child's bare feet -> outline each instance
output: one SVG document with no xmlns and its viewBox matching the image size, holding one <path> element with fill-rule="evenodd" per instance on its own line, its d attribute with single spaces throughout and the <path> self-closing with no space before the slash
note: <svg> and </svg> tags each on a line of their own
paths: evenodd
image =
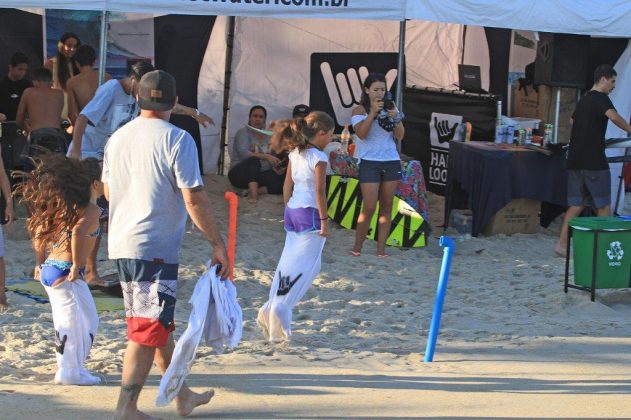
<svg viewBox="0 0 631 420">
<path fill-rule="evenodd" d="M 3 291 L 1 292 L 0 293 L 0 313 L 6 312 L 8 310 L 9 306 L 7 300 L 6 295 L 4 291 Z"/>
</svg>

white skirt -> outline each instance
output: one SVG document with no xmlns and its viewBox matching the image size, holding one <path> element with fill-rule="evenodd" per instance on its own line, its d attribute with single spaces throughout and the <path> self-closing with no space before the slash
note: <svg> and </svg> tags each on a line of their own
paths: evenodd
<svg viewBox="0 0 631 420">
<path fill-rule="evenodd" d="M 55 344 L 58 369 L 55 376 L 55 383 L 67 385 L 92 385 L 100 383 L 100 378 L 91 374 L 84 366 L 98 328 L 99 320 L 95 304 L 87 284 L 82 280 L 71 281 L 65 281 L 55 287 L 44 286 L 49 297 L 51 306 L 55 331 Z"/>
<path fill-rule="evenodd" d="M 268 341 L 277 342 L 288 339 L 291 335 L 292 310 L 304 295 L 320 271 L 321 265 L 321 255 L 326 239 L 317 231 L 299 233 L 287 231 L 285 244 L 271 287 L 268 300 L 258 312 L 257 321 Z"/>
</svg>

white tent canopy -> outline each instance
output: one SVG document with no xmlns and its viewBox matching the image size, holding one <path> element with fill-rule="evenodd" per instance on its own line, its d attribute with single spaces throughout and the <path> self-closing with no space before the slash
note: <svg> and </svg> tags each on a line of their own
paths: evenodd
<svg viewBox="0 0 631 420">
<path fill-rule="evenodd" d="M 537 31 L 563 33 L 588 34 L 594 36 L 616 36 L 631 37 L 631 3 L 627 0 L 534 0 L 312 0 L 151 0 L 56 0 L 53 8 L 60 9 L 89 10 L 138 13 L 239 16 L 246 17 L 271 17 L 283 19 L 303 18 L 318 19 L 402 20 L 409 19 Z M 43 0 L 0 0 L 0 7 L 49 7 L 54 5 Z"/>
<path fill-rule="evenodd" d="M 56 0 L 53 5 L 42 0 L 0 0 L 0 7 L 14 7 L 18 8 L 37 7 L 53 7 L 57 9 L 89 10 L 131 13 L 176 14 L 193 15 L 213 15 L 251 17 L 300 18 L 322 19 L 405 20 L 407 0 L 150 0 Z"/>
<path fill-rule="evenodd" d="M 545 32 L 583 34 L 597 36 L 631 37 L 631 1 L 624 0 L 510 0 L 408 0 L 406 18 L 469 25 L 528 30 Z"/>
</svg>

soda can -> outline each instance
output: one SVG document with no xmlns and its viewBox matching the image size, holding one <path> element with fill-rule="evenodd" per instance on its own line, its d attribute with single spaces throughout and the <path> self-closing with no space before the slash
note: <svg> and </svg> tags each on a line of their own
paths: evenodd
<svg viewBox="0 0 631 420">
<path fill-rule="evenodd" d="M 512 144 L 514 141 L 515 126 L 513 125 L 508 125 L 506 132 L 506 143 Z"/>
<path fill-rule="evenodd" d="M 506 125 L 502 124 L 498 124 L 497 126 L 496 124 L 495 137 L 495 143 L 500 144 L 506 141 L 505 140 Z"/>
</svg>

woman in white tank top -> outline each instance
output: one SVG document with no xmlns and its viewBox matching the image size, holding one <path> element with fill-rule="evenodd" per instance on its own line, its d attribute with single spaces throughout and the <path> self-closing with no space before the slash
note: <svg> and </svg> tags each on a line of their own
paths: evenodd
<svg viewBox="0 0 631 420">
<path fill-rule="evenodd" d="M 363 202 L 363 208 L 358 218 L 354 245 L 350 255 L 359 256 L 378 202 L 379 206 L 377 256 L 386 257 L 385 250 L 386 240 L 390 233 L 392 204 L 401 178 L 401 164 L 397 144 L 404 137 L 403 115 L 396 107 L 393 101 L 386 96 L 387 91 L 385 75 L 378 73 L 371 73 L 364 79 L 362 96 L 359 105 L 353 109 L 351 123 L 358 138 L 354 156 L 359 159 L 359 179 Z"/>
</svg>

